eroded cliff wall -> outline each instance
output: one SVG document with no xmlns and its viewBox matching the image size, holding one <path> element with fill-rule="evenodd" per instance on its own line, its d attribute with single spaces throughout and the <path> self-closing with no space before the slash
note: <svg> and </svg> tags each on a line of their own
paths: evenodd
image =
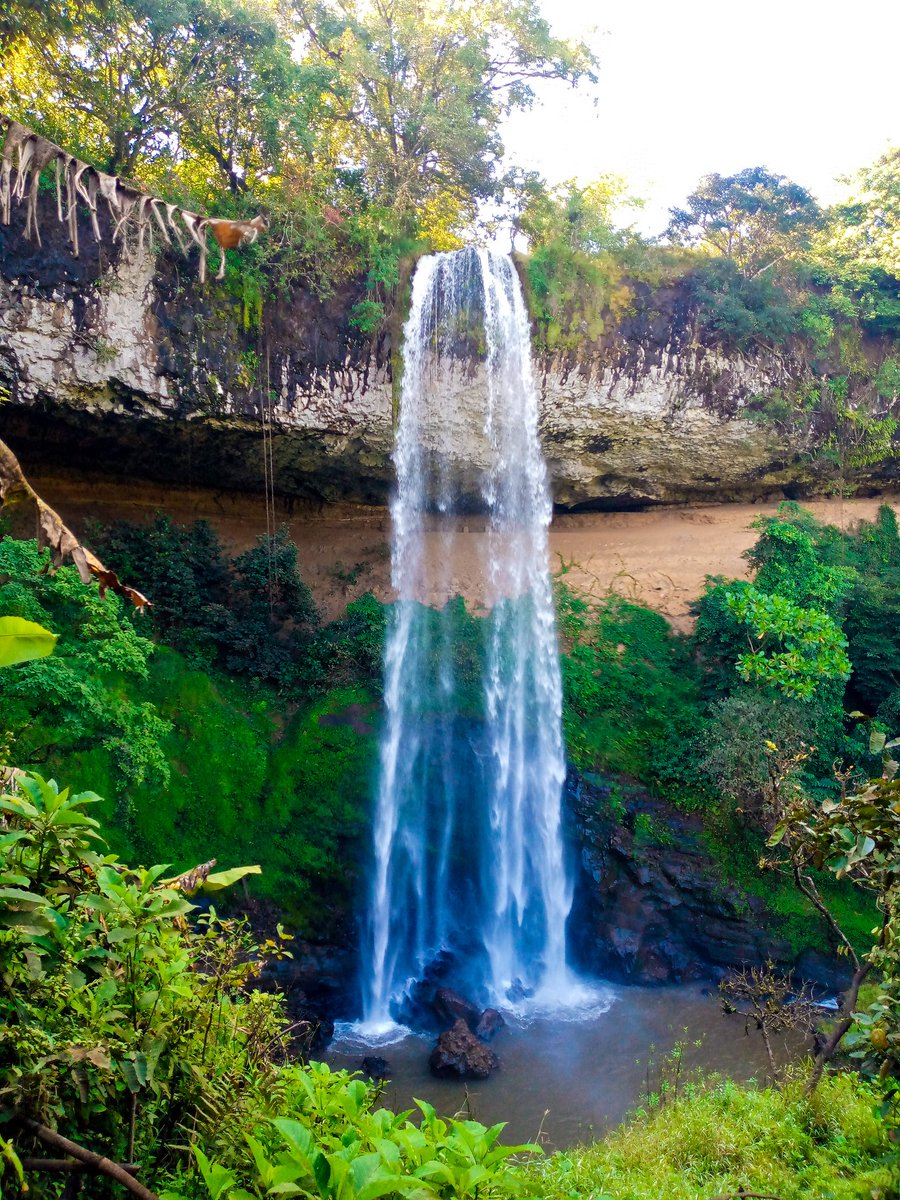
<svg viewBox="0 0 900 1200">
<path fill-rule="evenodd" d="M 397 332 L 366 339 L 351 324 L 350 311 L 361 293 L 358 281 L 345 284 L 326 297 L 300 291 L 265 304 L 260 327 L 247 327 L 242 301 L 214 281 L 198 284 L 194 263 L 168 255 L 127 254 L 93 240 L 85 221 L 81 259 L 74 259 L 52 211 L 42 222 L 43 246 L 24 241 L 20 207 L 9 227 L 0 227 L 0 427 L 27 469 L 85 467 L 109 474 L 203 487 L 263 491 L 265 435 L 269 433 L 276 491 L 284 497 L 382 504 L 390 490 L 394 393 L 392 368 Z M 790 385 L 807 369 L 799 357 L 763 352 L 725 355 L 698 336 L 696 323 L 678 287 L 654 291 L 640 284 L 626 313 L 611 324 L 602 340 L 577 353 L 539 356 L 536 366 L 541 395 L 541 432 L 558 505 L 569 509 L 620 508 L 685 501 L 751 500 L 828 491 L 834 475 L 794 439 L 745 418 L 749 399 Z M 447 444 L 445 453 L 476 499 L 480 457 L 478 446 Z M 878 482 L 891 481 L 894 461 L 880 464 Z M 844 485 L 873 480 L 871 471 Z"/>
</svg>

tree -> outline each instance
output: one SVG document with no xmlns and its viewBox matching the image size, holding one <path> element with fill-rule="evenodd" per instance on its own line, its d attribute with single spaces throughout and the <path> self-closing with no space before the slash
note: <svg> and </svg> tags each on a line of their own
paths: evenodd
<svg viewBox="0 0 900 1200">
<path fill-rule="evenodd" d="M 97 163 L 108 172 L 136 176 L 162 190 L 186 190 L 203 201 L 223 182 L 234 195 L 280 171 L 287 156 L 303 156 L 311 151 L 313 114 L 324 80 L 322 67 L 303 66 L 294 60 L 291 43 L 271 6 L 264 0 L 63 0 L 61 5 L 27 7 L 22 16 L 7 25 L 8 44 L 0 68 L 0 88 L 6 89 L 13 114 L 72 151 Z"/>
<path fill-rule="evenodd" d="M 534 100 L 533 81 L 554 78 L 572 83 L 595 78 L 595 59 L 584 43 L 572 44 L 553 37 L 534 0 L 359 0 L 293 0 L 300 28 L 307 41 L 309 59 L 331 65 L 335 76 L 326 104 L 332 144 L 358 172 L 359 186 L 367 196 L 385 203 L 406 219 L 434 203 L 455 204 L 460 221 L 471 213 L 471 200 L 493 194 L 502 147 L 498 131 L 501 118 L 512 109 L 526 107 Z"/>
<path fill-rule="evenodd" d="M 857 261 L 900 278 L 900 145 L 889 150 L 873 164 L 859 171 L 850 182 L 852 193 L 848 200 L 833 210 L 833 222 L 829 235 L 830 246 L 839 258 Z"/>
<path fill-rule="evenodd" d="M 687 197 L 686 208 L 673 208 L 666 234 L 673 241 L 686 246 L 702 246 L 734 261 L 744 276 L 755 276 L 807 245 L 811 232 L 820 220 L 820 210 L 808 191 L 784 176 L 773 174 L 761 167 L 753 167 L 729 176 L 713 173 L 702 178 L 696 191 Z"/>
<path fill-rule="evenodd" d="M 63 1 L 58 5 L 28 7 L 4 53 L 0 74 L 0 88 L 7 93 L 12 113 L 28 124 L 37 124 L 46 135 L 74 152 L 91 158 L 107 172 L 130 174 L 158 142 L 158 150 L 165 151 L 165 134 L 171 127 L 173 91 L 172 62 L 179 45 L 180 26 L 149 6 L 143 9 L 125 0 Z"/>
<path fill-rule="evenodd" d="M 539 177 L 526 177 L 517 189 L 521 210 L 514 220 L 514 228 L 527 237 L 530 250 L 555 243 L 562 243 L 571 251 L 594 255 L 620 248 L 633 235 L 615 225 L 616 210 L 623 208 L 642 208 L 643 201 L 629 195 L 624 178 L 610 174 L 605 174 L 583 187 L 574 179 L 550 188 Z"/>
<path fill-rule="evenodd" d="M 282 171 L 287 159 L 309 157 L 314 145 L 313 128 L 321 90 L 329 83 L 331 72 L 326 66 L 296 63 L 288 37 L 268 6 L 258 0 L 235 2 L 231 0 L 201 0 L 195 4 L 189 30 L 189 77 L 182 79 L 175 107 L 181 126 L 179 135 L 191 154 L 210 160 L 235 196 Z M 186 54 L 178 56 L 183 71 Z"/>
<path fill-rule="evenodd" d="M 318 626 L 319 618 L 309 587 L 301 578 L 296 549 L 285 526 L 270 536 L 260 535 L 254 547 L 229 561 L 211 527 L 203 521 L 180 527 L 161 514 L 150 527 L 118 523 L 97 533 L 104 553 L 120 572 L 142 582 L 155 596 L 151 615 L 157 636 L 206 668 L 217 661 L 231 673 L 245 674 L 283 686 L 293 680 L 302 651 L 304 656 L 312 633 Z"/>
</svg>

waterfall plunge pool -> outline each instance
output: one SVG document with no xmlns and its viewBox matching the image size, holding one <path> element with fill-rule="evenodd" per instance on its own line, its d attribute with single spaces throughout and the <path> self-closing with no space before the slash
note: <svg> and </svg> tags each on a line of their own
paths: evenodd
<svg viewBox="0 0 900 1200">
<path fill-rule="evenodd" d="M 370 1044 L 359 1038 L 351 1026 L 340 1027 L 325 1060 L 334 1067 L 357 1071 L 367 1053 L 385 1056 L 393 1074 L 386 1083 L 381 1103 L 397 1112 L 413 1107 L 414 1097 L 430 1102 L 443 1117 L 461 1113 L 488 1125 L 505 1120 L 504 1142 L 513 1144 L 538 1139 L 549 1149 L 565 1149 L 617 1125 L 674 1071 L 664 1060 L 677 1045 L 684 1045 L 681 1083 L 694 1072 L 717 1073 L 740 1082 L 767 1078 L 768 1066 L 762 1039 L 754 1030 L 745 1037 L 743 1017 L 723 1016 L 715 987 L 691 984 L 657 988 L 599 985 L 609 1002 L 604 1012 L 601 1002 L 579 1015 L 579 1009 L 517 1018 L 504 1012 L 508 1023 L 491 1044 L 501 1061 L 500 1069 L 486 1081 L 455 1081 L 437 1079 L 429 1071 L 428 1058 L 437 1036 L 411 1033 L 390 1044 Z M 803 1049 L 796 1040 L 790 1047 L 775 1046 L 780 1062 Z"/>
</svg>

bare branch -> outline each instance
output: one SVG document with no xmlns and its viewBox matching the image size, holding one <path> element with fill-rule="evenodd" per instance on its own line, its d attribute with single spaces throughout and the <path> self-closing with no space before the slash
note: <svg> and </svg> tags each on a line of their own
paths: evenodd
<svg viewBox="0 0 900 1200">
<path fill-rule="evenodd" d="M 54 1149 L 61 1151 L 84 1164 L 94 1171 L 104 1174 L 117 1181 L 129 1191 L 143 1200 L 159 1200 L 158 1196 L 138 1181 L 122 1166 L 75 1143 L 36 1121 L 26 1117 L 23 1123 L 37 1138 Z"/>
</svg>

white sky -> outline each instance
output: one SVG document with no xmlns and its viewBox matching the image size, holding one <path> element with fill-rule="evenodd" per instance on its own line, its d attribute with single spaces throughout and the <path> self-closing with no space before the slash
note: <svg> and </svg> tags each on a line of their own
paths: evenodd
<svg viewBox="0 0 900 1200">
<path fill-rule="evenodd" d="M 625 175 L 634 193 L 649 202 L 636 223 L 648 235 L 664 229 L 669 206 L 681 203 L 702 175 L 715 171 L 726 174 L 757 164 L 787 176 L 811 190 L 823 203 L 835 200 L 843 190 L 833 180 L 873 161 L 900 138 L 900 0 L 628 0 L 542 0 L 542 7 L 556 34 L 587 36 L 600 56 L 600 82 L 576 91 L 554 84 L 541 87 L 542 104 L 527 113 L 512 116 L 504 133 L 510 159 L 557 182 L 574 177 L 584 184 L 605 171 Z"/>
</svg>

